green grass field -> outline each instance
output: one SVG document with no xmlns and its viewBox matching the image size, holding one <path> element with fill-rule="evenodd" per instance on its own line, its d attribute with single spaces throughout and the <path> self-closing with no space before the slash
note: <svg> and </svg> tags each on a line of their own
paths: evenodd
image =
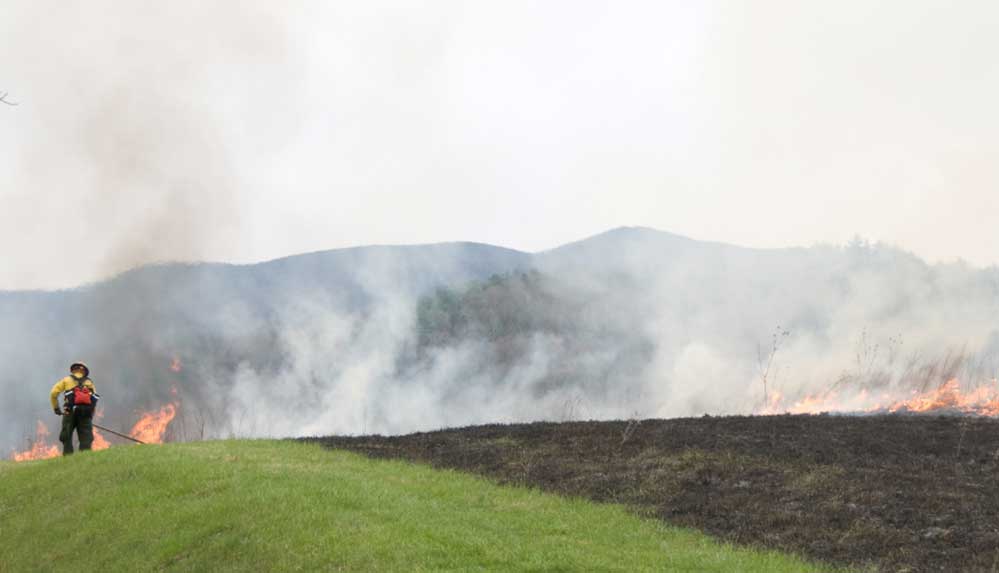
<svg viewBox="0 0 999 573">
<path fill-rule="evenodd" d="M 317 446 L 283 441 L 219 441 L 155 446 L 121 447 L 40 462 L 0 463 L 0 571 L 142 571 L 167 569 L 189 571 L 717 571 L 801 572 L 823 570 L 790 556 L 728 547 L 697 533 L 673 528 L 635 516 L 620 507 L 561 498 L 524 489 L 498 486 L 480 478 L 400 462 L 371 460 L 354 454 L 324 450 Z"/>
</svg>

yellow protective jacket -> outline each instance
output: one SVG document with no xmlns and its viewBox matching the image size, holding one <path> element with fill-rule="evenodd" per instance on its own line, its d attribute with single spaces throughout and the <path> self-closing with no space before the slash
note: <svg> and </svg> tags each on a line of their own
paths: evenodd
<svg viewBox="0 0 999 573">
<path fill-rule="evenodd" d="M 53 409 L 59 408 L 58 397 L 64 392 L 73 388 L 77 385 L 77 381 L 71 376 L 67 376 L 56 383 L 52 388 L 50 395 L 51 404 Z M 91 390 L 91 392 L 96 392 L 95 387 L 92 381 L 87 377 L 83 382 L 83 386 Z"/>
</svg>

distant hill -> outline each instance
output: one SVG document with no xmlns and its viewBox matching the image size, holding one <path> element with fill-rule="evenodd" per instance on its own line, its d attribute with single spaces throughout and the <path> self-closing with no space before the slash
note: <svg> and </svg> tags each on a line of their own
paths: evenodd
<svg viewBox="0 0 999 573">
<path fill-rule="evenodd" d="M 845 247 L 751 249 L 694 240 L 646 228 L 621 228 L 535 255 L 476 243 L 353 248 L 299 255 L 253 265 L 179 264 L 140 268 L 100 283 L 60 292 L 0 292 L 0 386 L 14 415 L 0 419 L 0 451 L 20 443 L 37 419 L 57 421 L 47 407 L 47 389 L 74 359 L 88 360 L 103 395 L 107 423 L 126 428 L 140 411 L 177 401 L 181 413 L 173 426 L 176 437 L 410 431 L 457 424 L 579 417 L 667 416 L 751 412 L 762 400 L 759 365 L 778 333 L 779 350 L 770 385 L 786 394 L 803 393 L 847 380 L 861 386 L 898 385 L 908 364 L 929 365 L 957 352 L 951 368 L 972 377 L 993 377 L 999 362 L 999 272 L 960 264 L 932 265 L 898 249 L 856 241 Z"/>
<path fill-rule="evenodd" d="M 70 361 L 84 359 L 90 364 L 103 391 L 109 416 L 115 404 L 127 418 L 134 410 L 170 399 L 170 385 L 184 380 L 165 368 L 178 356 L 190 361 L 207 349 L 213 354 L 200 362 L 211 369 L 250 366 L 261 369 L 281 359 L 273 345 L 280 343 L 280 329 L 296 329 L 291 314 L 302 313 L 301 322 L 325 313 L 360 317 L 387 300 L 412 299 L 434 286 L 461 283 L 529 266 L 530 254 L 471 242 L 422 246 L 383 246 L 350 248 L 292 256 L 254 265 L 204 264 L 163 264 L 136 269 L 106 281 L 69 290 L 0 292 L 0 358 L 6 366 L 0 374 L 0 385 L 15 411 L 29 413 L 28 418 L 47 412 L 47 388 L 64 374 Z M 3 439 L 15 435 L 24 428 L 25 418 L 0 420 L 0 449 L 7 445 Z M 191 383 L 188 398 L 199 400 L 205 386 Z"/>
</svg>

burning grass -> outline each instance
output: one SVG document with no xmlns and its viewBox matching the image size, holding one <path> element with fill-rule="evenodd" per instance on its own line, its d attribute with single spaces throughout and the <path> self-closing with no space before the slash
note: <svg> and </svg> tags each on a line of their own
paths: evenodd
<svg viewBox="0 0 999 573">
<path fill-rule="evenodd" d="M 177 391 L 175 386 L 170 389 L 176 400 L 155 410 L 137 412 L 138 418 L 127 435 L 146 444 L 160 444 L 164 442 L 171 424 L 177 415 L 181 403 L 176 399 Z M 47 424 L 41 420 L 37 420 L 35 434 L 25 449 L 11 453 L 10 459 L 17 462 L 53 458 L 62 455 L 62 448 L 57 436 L 52 436 Z M 96 426 L 94 432 L 93 450 L 108 449 L 112 445 Z M 103 409 L 98 409 L 94 421 L 99 424 L 104 414 Z M 62 422 L 54 424 L 57 434 Z M 74 432 L 74 445 L 79 443 Z"/>
<path fill-rule="evenodd" d="M 165 435 L 170 425 L 177 413 L 177 405 L 169 404 L 156 411 L 141 413 L 139 419 L 133 426 L 128 435 L 147 444 L 158 444 L 163 443 Z M 54 458 L 62 455 L 62 448 L 56 436 L 52 436 L 45 421 L 37 420 L 35 436 L 30 440 L 28 447 L 23 450 L 13 452 L 10 459 L 16 462 Z M 111 447 L 111 443 L 104 436 L 99 429 L 94 428 L 94 440 L 92 446 L 92 450 L 102 450 Z M 99 410 L 95 421 L 99 422 L 103 414 Z M 78 444 L 77 437 L 74 432 L 74 444 Z M 58 422 L 55 426 L 57 431 L 61 428 Z"/>
<path fill-rule="evenodd" d="M 35 437 L 30 446 L 26 449 L 22 451 L 13 453 L 11 459 L 16 462 L 44 459 L 55 457 L 61 455 L 61 448 L 50 442 L 48 427 L 43 422 L 39 420 L 36 425 L 36 432 Z"/>
<path fill-rule="evenodd" d="M 733 549 L 695 533 L 631 515 L 619 507 L 547 495 L 534 490 L 499 486 L 477 477 L 398 462 L 376 461 L 346 452 L 326 452 L 315 446 L 291 442 L 229 441 L 114 449 L 25 465 L 0 462 L 0 565 L 0 569 L 63 571 L 87 570 L 144 571 L 171 568 L 208 571 L 343 570 L 421 571 L 458 570 L 546 571 L 716 571 L 803 572 L 820 570 L 794 558 L 772 552 Z M 97 495 L 83 495 L 65 484 L 78 482 L 81 475 Z M 85 527 L 66 527 L 67 515 L 84 519 Z"/>
<path fill-rule="evenodd" d="M 956 415 L 992 417 L 999 417 L 999 383 L 995 380 L 974 386 L 964 387 L 959 379 L 953 378 L 930 390 L 901 392 L 897 389 L 875 392 L 865 389 L 853 392 L 834 390 L 808 395 L 796 400 L 789 400 L 779 392 L 774 392 L 770 397 L 767 404 L 759 410 L 757 414 L 813 414 L 834 412 L 839 413 L 900 413 Z"/>
</svg>

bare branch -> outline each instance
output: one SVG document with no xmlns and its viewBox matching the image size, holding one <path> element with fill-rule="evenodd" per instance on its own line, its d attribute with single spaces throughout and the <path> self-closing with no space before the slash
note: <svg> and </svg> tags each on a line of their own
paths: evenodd
<svg viewBox="0 0 999 573">
<path fill-rule="evenodd" d="M 763 349 L 758 343 L 757 349 L 759 373 L 763 384 L 764 403 L 765 408 L 769 403 L 768 381 L 771 377 L 771 371 L 775 366 L 775 360 L 783 339 L 789 336 L 791 332 L 781 328 L 778 324 L 772 336 L 772 342 L 767 356 L 764 360 Z M 773 371 L 773 377 L 776 378 L 776 371 Z"/>
<path fill-rule="evenodd" d="M 7 93 L 9 92 L 3 91 L 5 92 L 0 92 L 0 102 L 1 102 L 10 106 L 16 106 L 19 104 L 16 102 L 10 101 L 6 99 L 9 94 Z"/>
</svg>

